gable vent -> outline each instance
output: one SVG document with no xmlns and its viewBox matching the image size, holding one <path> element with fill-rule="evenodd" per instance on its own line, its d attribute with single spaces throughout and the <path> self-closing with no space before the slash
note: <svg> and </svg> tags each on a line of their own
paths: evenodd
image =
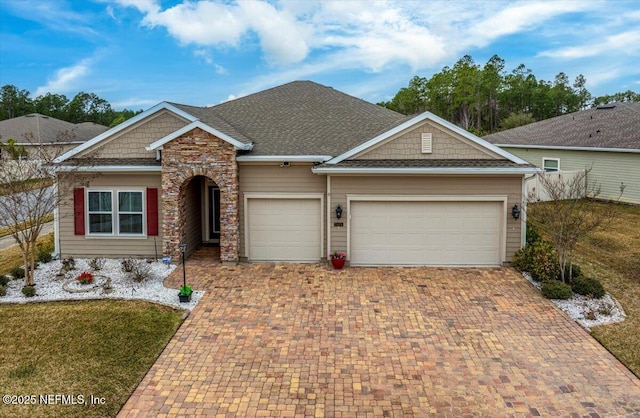
<svg viewBox="0 0 640 418">
<path fill-rule="evenodd" d="M 421 152 L 424 153 L 432 153 L 432 133 L 422 133 L 422 138 L 421 136 L 422 141 Z"/>
</svg>

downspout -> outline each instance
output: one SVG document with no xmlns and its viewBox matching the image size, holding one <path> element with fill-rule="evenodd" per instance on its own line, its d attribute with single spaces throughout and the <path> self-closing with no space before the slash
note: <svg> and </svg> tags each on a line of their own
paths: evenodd
<svg viewBox="0 0 640 418">
<path fill-rule="evenodd" d="M 331 184 L 330 177 L 332 177 L 328 174 L 326 175 L 327 179 L 327 203 L 326 201 L 327 209 L 327 217 L 326 226 L 327 230 L 326 237 L 327 237 L 326 242 L 325 257 L 329 258 L 328 254 L 329 254 L 331 242 Z"/>
<path fill-rule="evenodd" d="M 526 194 L 527 187 L 526 186 L 527 181 L 534 179 L 538 174 L 534 174 L 528 177 L 526 176 L 523 177 L 522 186 L 522 193 L 523 199 L 522 199 L 521 222 L 521 247 L 524 247 L 526 244 L 526 230 L 527 210 L 527 206 L 528 198 Z"/>
<path fill-rule="evenodd" d="M 54 256 L 61 258 L 59 224 L 59 209 L 58 188 L 58 184 L 57 180 L 54 184 L 54 188 L 53 192 L 55 195 L 56 204 L 53 211 L 54 217 L 53 224 L 54 222 Z"/>
</svg>

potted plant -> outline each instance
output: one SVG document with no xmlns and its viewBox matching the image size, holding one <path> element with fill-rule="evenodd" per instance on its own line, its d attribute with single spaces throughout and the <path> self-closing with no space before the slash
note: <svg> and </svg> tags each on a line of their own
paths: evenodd
<svg viewBox="0 0 640 418">
<path fill-rule="evenodd" d="M 347 256 L 345 252 L 333 251 L 330 255 L 331 262 L 335 270 L 336 269 L 341 269 L 344 267 L 346 260 L 346 256 Z"/>
<path fill-rule="evenodd" d="M 186 303 L 191 301 L 191 296 L 193 292 L 192 287 L 187 285 L 184 285 L 180 287 L 179 294 L 179 301 L 182 303 Z"/>
</svg>

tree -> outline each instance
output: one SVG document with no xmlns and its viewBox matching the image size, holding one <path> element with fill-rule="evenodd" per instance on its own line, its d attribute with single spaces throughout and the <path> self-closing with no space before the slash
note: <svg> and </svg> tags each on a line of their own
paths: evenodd
<svg viewBox="0 0 640 418">
<path fill-rule="evenodd" d="M 554 173 L 550 175 L 544 174 L 538 176 L 539 185 L 548 193 L 549 201 L 537 203 L 534 195 L 528 197 L 527 202 L 536 204 L 527 206 L 527 221 L 549 238 L 558 254 L 558 262 L 563 282 L 570 284 L 572 279 L 572 266 L 574 251 L 578 243 L 612 220 L 615 216 L 617 209 L 616 205 L 610 204 L 595 210 L 593 204 L 597 199 L 600 192 L 598 186 L 593 183 L 589 186 L 586 179 L 591 168 L 587 168 L 573 177 L 569 177 Z M 621 196 L 625 187 L 621 186 Z"/>
<path fill-rule="evenodd" d="M 593 107 L 609 103 L 616 102 L 640 102 L 640 93 L 636 93 L 630 90 L 623 92 L 619 92 L 612 95 L 608 95 L 600 96 L 596 97 L 593 101 Z"/>
<path fill-rule="evenodd" d="M 34 104 L 35 112 L 55 118 L 63 120 L 67 111 L 68 100 L 65 95 L 47 93 L 44 95 L 39 96 L 35 99 Z"/>
<path fill-rule="evenodd" d="M 109 126 L 114 118 L 114 112 L 108 102 L 93 93 L 80 92 L 70 101 L 67 107 L 67 116 L 66 120 L 73 123 L 89 122 L 89 121 L 103 125 Z"/>
<path fill-rule="evenodd" d="M 9 229 L 10 235 L 14 238 L 22 253 L 25 275 L 25 285 L 30 286 L 34 284 L 34 273 L 37 249 L 36 242 L 42 231 L 44 223 L 44 217 L 53 211 L 57 205 L 73 196 L 72 190 L 73 184 L 86 183 L 90 178 L 80 171 L 79 165 L 70 169 L 54 171 L 53 166 L 53 159 L 62 152 L 62 148 L 53 154 L 50 149 L 34 146 L 29 159 L 0 159 L 0 187 L 2 191 L 0 198 L 0 223 Z M 83 167 L 91 164 L 92 156 L 83 157 Z M 52 183 L 57 180 L 57 187 L 51 187 Z M 34 135 L 30 134 L 24 137 L 33 139 Z"/>
<path fill-rule="evenodd" d="M 531 113 L 511 113 L 510 115 L 501 121 L 500 126 L 501 130 L 506 130 L 536 122 Z"/>
<path fill-rule="evenodd" d="M 17 145 L 15 140 L 12 138 L 10 138 L 5 145 L 0 142 L 0 149 L 9 156 L 11 160 L 18 160 L 24 158 L 28 156 L 26 149 L 23 145 Z"/>
<path fill-rule="evenodd" d="M 33 100 L 29 97 L 30 93 L 26 90 L 21 90 L 13 85 L 5 85 L 0 90 L 0 120 L 8 119 L 33 113 Z"/>
</svg>

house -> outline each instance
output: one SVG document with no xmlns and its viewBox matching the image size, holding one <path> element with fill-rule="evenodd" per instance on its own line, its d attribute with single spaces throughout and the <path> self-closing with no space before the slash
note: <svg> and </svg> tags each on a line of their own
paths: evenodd
<svg viewBox="0 0 640 418">
<path fill-rule="evenodd" d="M 489 135 L 484 139 L 521 158 L 549 172 L 591 169 L 587 176 L 587 188 L 600 188 L 600 198 L 609 199 L 617 199 L 620 195 L 620 186 L 624 184 L 624 191 L 620 200 L 631 203 L 640 204 L 640 103 L 611 103 L 586 110 L 560 116 Z"/>
<path fill-rule="evenodd" d="M 35 156 L 42 151 L 47 153 L 49 158 L 53 158 L 108 130 L 108 127 L 90 122 L 75 124 L 37 113 L 26 115 L 0 121 L 0 142 L 5 143 L 10 139 L 14 139 L 17 145 L 24 146 L 28 155 Z M 34 148 L 38 146 L 39 150 L 35 152 Z"/>
<path fill-rule="evenodd" d="M 56 162 L 62 167 L 82 163 L 83 156 L 93 151 L 98 156 L 86 171 L 101 174 L 84 187 L 75 187 L 73 202 L 59 206 L 56 216 L 57 250 L 68 256 L 153 256 L 155 252 L 178 258 L 180 243 L 186 243 L 188 253 L 204 242 L 220 245 L 221 262 L 256 261 L 319 262 L 334 250 L 347 252 L 351 265 L 448 265 L 495 266 L 507 263 L 524 242 L 524 220 L 513 215 L 513 208 L 522 205 L 523 177 L 538 170 L 521 159 L 428 112 L 410 118 L 311 81 L 297 81 L 211 107 L 199 107 L 163 102 L 62 155 Z"/>
</svg>

